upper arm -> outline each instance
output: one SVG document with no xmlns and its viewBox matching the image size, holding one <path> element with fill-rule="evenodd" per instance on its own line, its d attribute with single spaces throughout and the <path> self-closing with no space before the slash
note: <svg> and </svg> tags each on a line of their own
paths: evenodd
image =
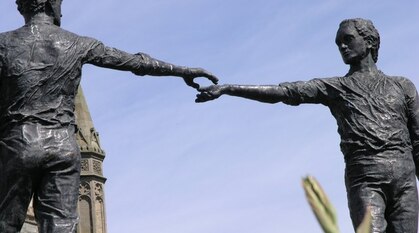
<svg viewBox="0 0 419 233">
<path fill-rule="evenodd" d="M 2 76 L 3 68 L 5 60 L 4 58 L 4 54 L 5 46 L 4 48 L 2 41 L 3 43 L 3 40 L 1 36 L 0 39 L 0 77 Z"/>
<path fill-rule="evenodd" d="M 419 98 L 415 85 L 409 80 L 404 78 L 400 80 L 400 83 L 403 89 L 405 96 L 407 108 L 407 113 L 409 121 L 410 122 L 414 124 L 419 124 Z"/>
<path fill-rule="evenodd" d="M 415 140 L 419 140 L 419 98 L 415 85 L 409 80 L 405 79 L 402 81 L 402 85 L 405 92 L 405 96 L 407 105 L 407 113 L 408 119 L 409 129 L 411 133 L 411 137 L 415 138 Z"/>
<path fill-rule="evenodd" d="M 136 55 L 131 54 L 117 49 L 105 46 L 104 44 L 98 41 L 95 41 L 89 46 L 88 51 L 85 56 L 84 63 L 92 64 L 101 67 L 129 71 L 133 71 L 139 68 L 138 66 L 142 64 L 139 60 Z"/>
<path fill-rule="evenodd" d="M 1 48 L 0 51 L 0 78 L 2 76 L 3 64 L 3 56 L 1 52 Z"/>
<path fill-rule="evenodd" d="M 3 71 L 4 67 L 3 69 L 4 63 L 4 57 L 2 48 L 0 46 L 0 77 L 4 76 L 3 75 Z"/>
<path fill-rule="evenodd" d="M 279 85 L 284 89 L 284 94 L 286 97 L 283 102 L 290 105 L 298 105 L 302 103 L 319 103 L 327 105 L 328 100 L 330 93 L 330 89 L 325 81 L 328 79 L 313 79 L 309 81 L 302 81 L 287 83 L 283 83 Z"/>
<path fill-rule="evenodd" d="M 413 158 L 415 163 L 416 169 L 416 174 L 419 179 L 419 97 L 415 86 L 410 80 L 406 79 L 402 79 L 401 83 L 402 87 L 405 92 L 406 103 L 407 107 L 408 127 L 409 132 L 412 146 L 413 150 Z"/>
</svg>

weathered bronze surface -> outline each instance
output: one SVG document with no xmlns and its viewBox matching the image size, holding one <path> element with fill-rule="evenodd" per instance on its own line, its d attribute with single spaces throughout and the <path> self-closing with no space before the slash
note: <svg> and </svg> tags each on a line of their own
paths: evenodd
<svg viewBox="0 0 419 233">
<path fill-rule="evenodd" d="M 0 232 L 19 232 L 25 219 L 27 208 L 32 196 L 34 196 L 34 211 L 40 232 L 75 232 L 78 219 L 76 211 L 80 178 L 80 153 L 76 141 L 76 130 L 74 110 L 74 103 L 81 76 L 81 69 L 84 64 L 91 64 L 101 67 L 133 72 L 137 75 L 168 76 L 168 75 L 182 77 L 186 84 L 195 88 L 200 86 L 193 81 L 197 77 L 206 77 L 216 84 L 217 78 L 203 69 L 178 66 L 157 60 L 144 53 L 130 54 L 117 49 L 108 47 L 96 39 L 80 36 L 60 28 L 61 20 L 61 0 L 17 0 L 18 9 L 25 19 L 25 25 L 18 29 L 0 34 L 0 197 Z"/>
<path fill-rule="evenodd" d="M 416 89 L 411 81 L 403 77 L 392 77 L 386 75 L 376 67 L 380 42 L 380 36 L 371 21 L 363 19 L 349 19 L 342 22 L 339 27 L 335 41 L 345 64 L 350 66 L 349 72 L 344 76 L 289 83 L 283 83 L 279 85 L 252 86 L 240 85 L 218 85 L 202 88 L 197 96 L 196 102 L 203 102 L 213 100 L 224 94 L 270 103 L 282 102 L 291 105 L 298 105 L 304 103 L 315 103 L 327 106 L 337 121 L 338 131 L 341 137 L 341 151 L 343 152 L 346 164 L 345 176 L 350 212 L 354 228 L 361 224 L 366 208 L 370 206 L 373 219 L 373 232 L 402 233 L 416 233 L 418 220 L 418 200 L 415 174 L 419 176 L 419 99 Z"/>
</svg>

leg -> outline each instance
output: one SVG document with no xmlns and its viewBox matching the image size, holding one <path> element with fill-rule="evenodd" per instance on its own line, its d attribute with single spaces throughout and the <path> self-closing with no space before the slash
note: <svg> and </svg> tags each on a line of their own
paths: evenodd
<svg viewBox="0 0 419 233">
<path fill-rule="evenodd" d="M 26 213 L 32 196 L 34 184 L 36 185 L 37 176 L 32 165 L 36 164 L 33 160 L 31 155 L 36 154 L 21 136 L 23 134 L 17 129 L 16 132 L 12 132 L 0 139 L 0 222 L 0 232 L 9 233 L 15 233 L 20 231 L 26 217 Z"/>
<path fill-rule="evenodd" d="M 388 206 L 386 213 L 386 217 L 388 220 L 388 224 L 387 233 L 417 233 L 418 227 L 418 197 L 416 183 L 416 179 L 413 173 L 410 179 L 403 179 L 397 188 L 397 192 L 395 192 Z"/>
<path fill-rule="evenodd" d="M 371 211 L 372 217 L 372 233 L 386 233 L 387 223 L 385 216 L 386 205 L 385 202 L 386 197 L 379 187 L 376 188 L 368 186 L 365 184 L 361 184 L 356 186 L 351 187 L 348 191 L 348 201 L 350 212 L 350 214 L 354 228 L 355 229 L 360 225 L 365 215 L 367 207 L 369 207 Z"/>
<path fill-rule="evenodd" d="M 80 180 L 80 154 L 75 139 L 73 130 L 63 129 L 56 129 L 52 130 L 46 130 L 44 141 L 44 147 L 47 152 L 47 160 L 44 164 L 43 171 L 44 171 L 39 188 L 35 194 L 34 204 L 35 214 L 38 224 L 40 233 L 71 233 L 75 232 L 78 221 L 77 207 L 78 199 L 78 192 Z"/>
</svg>

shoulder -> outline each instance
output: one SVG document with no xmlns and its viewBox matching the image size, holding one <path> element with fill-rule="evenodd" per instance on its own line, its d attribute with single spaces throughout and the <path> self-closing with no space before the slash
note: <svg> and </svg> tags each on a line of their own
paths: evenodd
<svg viewBox="0 0 419 233">
<path fill-rule="evenodd" d="M 399 85 L 404 89 L 414 89 L 416 90 L 414 83 L 409 79 L 405 77 L 401 76 L 387 76 L 386 74 L 386 77 L 394 82 L 398 85 Z"/>
<path fill-rule="evenodd" d="M 0 51 L 1 53 L 2 49 L 4 49 L 6 45 L 5 46 L 6 42 L 5 40 L 6 40 L 7 31 L 6 33 L 0 33 Z"/>
<path fill-rule="evenodd" d="M 325 88 L 328 86 L 333 86 L 340 85 L 341 81 L 341 77 L 330 77 L 328 78 L 314 78 L 307 81 L 284 82 L 279 84 L 280 86 L 288 88 Z"/>
<path fill-rule="evenodd" d="M 9 43 L 12 41 L 13 35 L 16 32 L 14 31 L 7 31 L 9 32 L 4 32 L 0 33 L 0 58 L 1 60 L 3 56 L 6 51 L 6 47 L 7 48 Z"/>
<path fill-rule="evenodd" d="M 413 82 L 409 79 L 405 77 L 401 76 L 390 76 L 388 77 L 394 80 L 401 85 L 405 87 L 414 87 L 414 86 Z"/>
<path fill-rule="evenodd" d="M 343 77 L 328 77 L 324 78 L 315 78 L 308 81 L 306 82 L 313 84 L 321 85 L 327 87 L 337 87 L 342 85 L 342 80 L 345 78 Z"/>
<path fill-rule="evenodd" d="M 0 33 L 0 43 L 1 45 L 9 32 L 4 32 Z"/>
<path fill-rule="evenodd" d="M 408 97 L 412 98 L 416 96 L 416 92 L 417 92 L 416 88 L 413 82 L 409 79 L 405 77 L 401 76 L 389 76 L 385 75 L 386 78 L 390 80 L 401 89 L 403 90 L 404 94 Z"/>
<path fill-rule="evenodd" d="M 10 31 L 0 33 L 0 47 L 4 47 L 15 38 L 15 35 L 21 30 L 20 28 L 12 31 Z"/>
<path fill-rule="evenodd" d="M 98 43 L 99 41 L 93 38 L 81 35 L 79 35 L 73 32 L 68 31 L 59 27 L 58 26 L 52 34 L 59 35 L 60 37 L 64 37 L 73 40 L 78 41 L 78 42 L 83 44 Z"/>
<path fill-rule="evenodd" d="M 319 78 L 315 78 L 309 81 L 321 82 L 326 83 L 340 83 L 341 81 L 344 77 L 339 77 L 335 76 L 337 77 L 331 77 Z"/>
</svg>

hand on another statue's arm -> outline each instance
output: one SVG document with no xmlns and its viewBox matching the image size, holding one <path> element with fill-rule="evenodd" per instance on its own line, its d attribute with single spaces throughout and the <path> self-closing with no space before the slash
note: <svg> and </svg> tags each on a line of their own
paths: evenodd
<svg viewBox="0 0 419 233">
<path fill-rule="evenodd" d="M 198 94 L 197 94 L 195 102 L 198 103 L 200 103 L 210 101 L 216 99 L 222 95 L 228 87 L 228 85 L 211 85 L 211 86 L 200 88 L 198 89 L 200 93 Z"/>
</svg>

